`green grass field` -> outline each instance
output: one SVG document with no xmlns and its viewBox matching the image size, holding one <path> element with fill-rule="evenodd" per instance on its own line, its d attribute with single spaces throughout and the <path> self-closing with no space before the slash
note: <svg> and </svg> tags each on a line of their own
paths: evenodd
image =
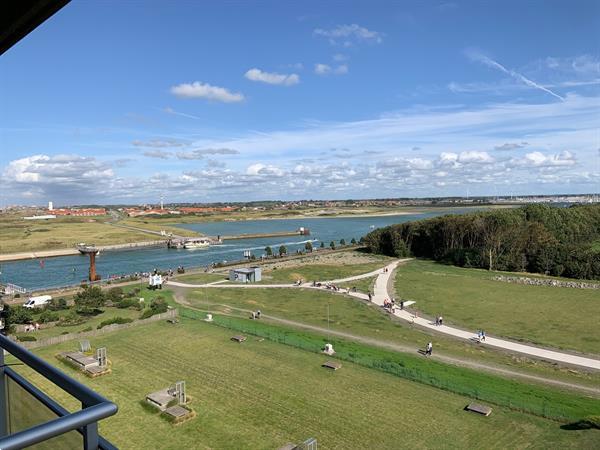
<svg viewBox="0 0 600 450">
<path fill-rule="evenodd" d="M 452 324 L 474 330 L 483 328 L 489 334 L 542 345 L 591 353 L 600 354 L 600 329 L 597 325 L 600 314 L 600 296 L 597 290 L 523 285 L 495 281 L 490 278 L 499 273 L 476 269 L 465 269 L 416 259 L 398 268 L 395 281 L 395 290 L 400 298 L 416 301 L 416 308 L 432 316 L 442 315 L 447 324 Z"/>
<path fill-rule="evenodd" d="M 109 216 L 87 217 L 58 217 L 54 219 L 39 221 L 25 221 L 20 215 L 0 215 L 0 254 L 70 248 L 81 242 L 93 243 L 97 245 L 107 245 L 156 240 L 160 239 L 159 235 L 113 226 L 108 223 Z M 165 230 L 176 234 L 188 236 L 197 236 L 195 232 L 174 227 L 162 226 L 151 223 L 139 223 L 134 225 L 156 231 Z"/>
<path fill-rule="evenodd" d="M 376 277 L 371 277 L 367 278 L 361 279 L 339 284 L 339 287 L 346 288 L 350 288 L 354 287 L 360 292 L 365 293 L 372 292 L 373 290 Z"/>
<path fill-rule="evenodd" d="M 176 275 L 175 281 L 184 283 L 197 284 L 204 284 L 227 279 L 228 278 L 226 274 L 216 273 L 197 273 L 193 274 Z"/>
<path fill-rule="evenodd" d="M 100 423 L 100 433 L 121 448 L 179 449 L 184 448 L 277 448 L 289 442 L 299 443 L 309 437 L 317 437 L 320 448 L 397 448 L 401 447 L 490 448 L 595 448 L 599 441 L 597 430 L 573 431 L 562 430 L 559 423 L 499 407 L 487 418 L 463 411 L 467 398 L 344 361 L 341 371 L 333 372 L 319 367 L 326 357 L 252 337 L 242 345 L 229 341 L 232 331 L 183 318 L 180 324 L 175 326 L 162 322 L 105 335 L 92 340 L 93 346 L 106 346 L 113 367 L 110 375 L 94 379 L 84 377 L 56 360 L 55 353 L 74 348 L 75 342 L 38 350 L 38 354 L 117 403 L 120 409 L 118 415 Z M 185 380 L 197 417 L 191 421 L 175 427 L 143 409 L 139 402 L 149 392 L 163 388 L 179 380 Z M 78 408 L 77 403 L 33 374 L 26 374 L 68 408 Z M 28 372 L 21 365 L 17 370 Z"/>
<path fill-rule="evenodd" d="M 26 221 L 19 217 L 2 215 L 0 219 L 0 253 L 9 253 L 70 248 L 81 242 L 95 243 L 97 245 L 104 245 L 153 240 L 158 238 L 158 236 L 126 229 L 114 227 L 103 222 L 109 217 L 62 217 L 54 219 L 41 221 Z"/>
<path fill-rule="evenodd" d="M 341 265 L 314 264 L 308 263 L 304 265 L 299 265 L 295 267 L 264 271 L 261 284 L 282 283 L 292 283 L 300 279 L 307 281 L 323 281 L 348 277 L 367 273 L 378 269 L 382 267 L 391 259 L 381 258 L 381 260 L 370 263 Z"/>
<path fill-rule="evenodd" d="M 414 348 L 415 351 L 429 341 L 433 342 L 437 352 L 451 356 L 521 370 L 525 370 L 535 375 L 549 377 L 597 386 L 600 381 L 600 374 L 574 370 L 527 358 L 499 352 L 491 348 L 474 345 L 470 342 L 453 339 L 440 334 L 420 329 L 400 320 L 393 320 L 380 308 L 349 296 L 310 289 L 277 289 L 201 288 L 188 290 L 180 293 L 194 307 L 205 311 L 237 314 L 241 317 L 247 317 L 249 313 L 232 310 L 229 307 L 252 311 L 259 309 L 264 314 L 320 327 L 334 330 Z M 329 325 L 327 319 L 327 305 L 329 305 Z"/>
</svg>

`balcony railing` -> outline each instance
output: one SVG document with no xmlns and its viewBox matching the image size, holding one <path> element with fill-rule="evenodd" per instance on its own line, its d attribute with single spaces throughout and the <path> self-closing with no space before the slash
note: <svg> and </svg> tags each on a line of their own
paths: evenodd
<svg viewBox="0 0 600 450">
<path fill-rule="evenodd" d="M 117 406 L 81 383 L 69 377 L 59 370 L 4 336 L 0 335 L 0 450 L 19 449 L 36 444 L 36 448 L 60 449 L 82 448 L 86 450 L 94 450 L 98 449 L 109 450 L 117 448 L 98 435 L 98 421 L 113 415 L 117 412 Z M 74 413 L 68 411 L 5 363 L 4 359 L 5 351 L 81 402 L 82 408 Z"/>
</svg>

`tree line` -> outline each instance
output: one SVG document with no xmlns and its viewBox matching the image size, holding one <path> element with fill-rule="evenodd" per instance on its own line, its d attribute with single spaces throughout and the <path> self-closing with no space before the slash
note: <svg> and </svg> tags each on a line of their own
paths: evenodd
<svg viewBox="0 0 600 450">
<path fill-rule="evenodd" d="M 600 205 L 576 205 L 566 208 L 537 204 L 532 204 L 520 208 L 484 211 L 460 215 L 450 215 L 393 225 L 372 231 L 364 239 L 364 243 L 370 252 L 399 257 L 414 256 L 428 258 L 464 267 L 472 267 L 506 271 L 523 271 L 575 278 L 600 279 Z"/>
</svg>

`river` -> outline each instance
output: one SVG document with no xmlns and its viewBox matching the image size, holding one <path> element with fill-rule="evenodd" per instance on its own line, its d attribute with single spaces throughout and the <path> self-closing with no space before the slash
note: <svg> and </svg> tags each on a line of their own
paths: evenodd
<svg viewBox="0 0 600 450">
<path fill-rule="evenodd" d="M 332 239 L 338 245 L 342 237 L 348 244 L 352 238 L 358 240 L 373 229 L 397 223 L 426 218 L 449 213 L 445 210 L 438 212 L 430 212 L 418 214 L 359 217 L 313 218 L 208 222 L 178 225 L 179 227 L 194 230 L 209 236 L 292 231 L 304 226 L 310 230 L 310 236 L 298 236 L 232 240 L 205 249 L 179 250 L 158 247 L 128 250 L 103 252 L 97 258 L 97 272 L 105 279 L 113 275 L 131 274 L 137 272 L 147 272 L 156 268 L 164 270 L 182 265 L 187 268 L 205 266 L 214 262 L 239 260 L 243 258 L 243 251 L 250 250 L 257 258 L 262 255 L 266 246 L 271 246 L 276 253 L 281 245 L 286 245 L 288 253 L 294 253 L 298 249 L 303 249 L 307 240 L 311 240 L 314 247 L 318 247 L 322 241 L 328 247 Z M 0 283 L 12 283 L 33 290 L 60 287 L 78 284 L 87 278 L 89 264 L 87 255 L 68 256 L 10 262 L 3 263 L 0 267 Z M 463 213 L 474 209 L 457 209 L 452 213 Z"/>
</svg>

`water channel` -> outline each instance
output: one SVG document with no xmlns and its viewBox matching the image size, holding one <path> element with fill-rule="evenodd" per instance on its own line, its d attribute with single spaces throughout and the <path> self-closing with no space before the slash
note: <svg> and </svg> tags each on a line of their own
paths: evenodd
<svg viewBox="0 0 600 450">
<path fill-rule="evenodd" d="M 151 271 L 156 268 L 164 270 L 182 265 L 187 268 L 206 266 L 214 262 L 231 261 L 243 259 L 243 252 L 248 249 L 258 258 L 263 254 L 266 246 L 271 246 L 276 253 L 281 245 L 285 245 L 289 253 L 295 253 L 297 249 L 303 249 L 307 240 L 311 240 L 314 247 L 318 247 L 322 241 L 328 247 L 331 240 L 338 242 L 343 238 L 348 244 L 353 237 L 357 240 L 375 228 L 383 227 L 392 224 L 447 214 L 446 210 L 416 214 L 360 217 L 312 218 L 207 222 L 177 225 L 211 236 L 292 231 L 304 226 L 310 230 L 310 236 L 295 236 L 231 240 L 209 248 L 189 250 L 158 247 L 116 251 L 108 251 L 101 253 L 97 259 L 97 272 L 105 279 L 112 276 Z M 3 263 L 0 267 L 0 283 L 12 283 L 32 290 L 75 285 L 86 279 L 89 265 L 87 256 L 76 255 L 32 260 L 25 260 Z M 455 209 L 452 213 L 463 213 L 471 209 Z"/>
</svg>

